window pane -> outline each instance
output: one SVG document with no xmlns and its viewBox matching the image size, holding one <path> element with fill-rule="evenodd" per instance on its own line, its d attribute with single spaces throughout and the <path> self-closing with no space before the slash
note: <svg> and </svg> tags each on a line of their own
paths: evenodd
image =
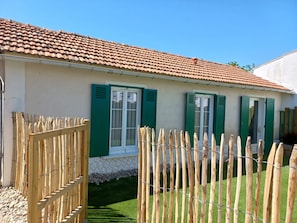
<svg viewBox="0 0 297 223">
<path fill-rule="evenodd" d="M 204 126 L 208 126 L 209 124 L 209 112 L 207 111 L 208 112 L 204 112 L 203 123 Z"/>
<path fill-rule="evenodd" d="M 252 143 L 257 143 L 258 138 L 257 134 L 258 124 L 258 101 L 253 100 L 251 99 L 250 103 L 249 120 L 249 136 L 251 136 Z"/>
<path fill-rule="evenodd" d="M 136 127 L 136 110 L 134 111 L 127 111 L 127 128 L 132 127 Z"/>
<path fill-rule="evenodd" d="M 196 96 L 195 101 L 195 115 L 194 126 L 194 130 L 197 134 L 198 138 L 199 141 L 200 137 L 200 124 L 201 108 L 201 98 L 198 96 Z"/>
<path fill-rule="evenodd" d="M 122 109 L 123 107 L 123 92 L 121 91 L 113 91 L 112 94 L 112 108 L 115 109 Z"/>
<path fill-rule="evenodd" d="M 128 92 L 127 99 L 127 109 L 136 109 L 137 107 L 137 93 L 135 92 Z"/>
<path fill-rule="evenodd" d="M 209 124 L 209 116 L 210 102 L 210 98 L 206 97 L 203 97 L 203 130 L 202 134 L 206 133 L 207 134 L 208 134 Z"/>
<path fill-rule="evenodd" d="M 200 126 L 200 117 L 201 113 L 200 112 L 201 108 L 201 104 L 200 101 L 201 103 L 200 97 L 196 97 L 195 104 L 195 122 L 194 126 L 197 127 L 195 126 Z"/>
<path fill-rule="evenodd" d="M 112 147 L 117 146 L 121 146 L 121 140 L 122 130 L 120 129 L 113 129 L 111 132 L 111 145 Z"/>
<path fill-rule="evenodd" d="M 112 91 L 112 102 L 111 121 L 111 146 L 121 146 L 122 136 L 122 129 L 123 101 L 123 92 L 121 91 Z"/>
<path fill-rule="evenodd" d="M 132 129 L 127 129 L 126 136 L 126 143 L 127 147 L 129 145 L 135 145 L 136 141 L 135 143 L 136 131 L 136 129 L 134 128 L 130 128 Z"/>
<path fill-rule="evenodd" d="M 112 128 L 122 128 L 122 110 L 113 110 L 112 113 Z"/>
</svg>

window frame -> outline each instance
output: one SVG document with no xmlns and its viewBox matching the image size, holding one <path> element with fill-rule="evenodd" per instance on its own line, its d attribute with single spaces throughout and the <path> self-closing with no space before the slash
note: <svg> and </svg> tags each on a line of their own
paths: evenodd
<svg viewBox="0 0 297 223">
<path fill-rule="evenodd" d="M 208 130 L 207 135 L 210 140 L 213 132 L 214 118 L 214 95 L 212 94 L 207 94 L 195 93 L 195 106 L 194 125 L 194 132 L 198 133 L 197 134 L 199 143 L 200 144 L 202 145 L 203 141 L 204 130 L 205 124 L 204 122 L 205 114 L 203 107 L 204 103 L 204 99 L 209 99 L 208 121 L 207 126 Z M 200 121 L 199 125 L 196 125 L 197 124 L 196 121 L 196 111 L 197 107 L 196 102 L 197 102 L 197 98 L 200 98 L 200 102 L 202 106 L 200 106 L 200 115 L 199 119 Z M 200 133 L 196 132 L 196 128 L 198 126 L 199 126 L 200 130 Z"/>
<path fill-rule="evenodd" d="M 212 93 L 196 92 L 186 92 L 185 95 L 185 129 L 189 134 L 191 142 L 192 147 L 194 142 L 193 137 L 195 129 L 194 130 L 195 114 L 195 94 L 211 96 L 213 98 L 212 103 L 212 110 L 211 114 L 212 116 L 211 118 L 212 122 L 211 126 L 212 128 L 212 132 L 216 138 L 216 144 L 219 145 L 220 143 L 221 134 L 224 133 L 225 129 L 225 118 L 226 96 Z M 212 135 L 208 136 L 209 137 Z"/>
<path fill-rule="evenodd" d="M 141 89 L 137 88 L 129 87 L 111 86 L 110 91 L 110 118 L 109 139 L 109 155 L 125 154 L 130 153 L 137 153 L 138 149 L 137 148 L 137 128 L 141 123 L 141 112 L 142 98 L 142 94 Z M 121 130 L 122 128 L 121 139 L 121 145 L 117 146 L 112 146 L 112 130 L 114 129 L 112 125 L 113 117 L 113 109 L 112 105 L 113 97 L 113 92 L 117 92 L 115 91 L 122 91 L 123 93 L 122 123 Z M 133 92 L 137 93 L 136 117 L 136 123 L 135 144 L 133 145 L 127 145 L 126 137 L 127 135 L 127 113 L 128 109 L 127 108 L 127 99 L 128 101 L 127 95 L 129 92 Z"/>
</svg>

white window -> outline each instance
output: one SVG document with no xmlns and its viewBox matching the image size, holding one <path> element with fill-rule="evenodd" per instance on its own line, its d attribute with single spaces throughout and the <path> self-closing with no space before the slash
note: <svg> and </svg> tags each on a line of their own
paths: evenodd
<svg viewBox="0 0 297 223">
<path fill-rule="evenodd" d="M 195 118 L 194 131 L 198 134 L 198 139 L 201 143 L 203 140 L 203 134 L 207 132 L 209 140 L 211 139 L 211 135 L 213 131 L 213 96 L 209 95 L 195 94 Z"/>
<path fill-rule="evenodd" d="M 125 88 L 111 87 L 111 106 L 110 129 L 110 155 L 114 154 L 118 154 L 133 153 L 137 152 L 137 128 L 140 124 L 140 120 L 141 90 L 137 89 L 129 88 Z"/>
</svg>

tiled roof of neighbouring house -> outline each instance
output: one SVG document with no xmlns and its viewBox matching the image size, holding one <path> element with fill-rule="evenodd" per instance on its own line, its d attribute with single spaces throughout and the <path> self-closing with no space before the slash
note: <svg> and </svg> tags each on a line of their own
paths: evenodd
<svg viewBox="0 0 297 223">
<path fill-rule="evenodd" d="M 244 86 L 252 86 L 274 90 L 289 91 L 288 89 L 282 86 L 263 79 L 238 68 L 228 65 L 211 62 L 203 60 L 190 58 L 143 48 L 111 42 L 67 32 L 63 31 L 54 31 L 5 19 L 0 19 L 0 54 L 14 53 L 31 56 L 56 59 L 73 62 L 89 64 L 141 72 L 185 78 L 229 84 L 236 84 Z"/>
</svg>

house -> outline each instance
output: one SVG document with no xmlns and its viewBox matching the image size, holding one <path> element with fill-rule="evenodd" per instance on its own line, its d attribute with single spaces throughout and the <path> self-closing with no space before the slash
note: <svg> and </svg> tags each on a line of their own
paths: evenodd
<svg viewBox="0 0 297 223">
<path fill-rule="evenodd" d="M 191 135 L 195 130 L 201 140 L 203 132 L 214 133 L 218 139 L 223 131 L 227 137 L 241 135 L 244 141 L 248 135 L 252 135 L 254 144 L 260 138 L 265 140 L 266 149 L 270 147 L 271 143 L 278 138 L 279 112 L 282 106 L 282 99 L 292 93 L 288 88 L 264 79 L 235 67 L 194 58 L 190 58 L 138 47 L 106 41 L 63 31 L 54 31 L 5 19 L 0 19 L 0 73 L 2 85 L 1 127 L 2 139 L 1 181 L 7 186 L 10 182 L 10 176 L 13 143 L 12 112 L 19 111 L 29 113 L 60 117 L 66 116 L 75 117 L 85 117 L 91 119 L 91 144 L 89 166 L 89 174 L 109 174 L 137 169 L 137 128 L 144 125 L 154 128 L 158 131 L 160 128 L 181 130 L 186 129 Z"/>
<path fill-rule="evenodd" d="M 280 84 L 291 90 L 296 93 L 289 95 L 283 95 L 282 102 L 282 109 L 287 108 L 285 107 L 292 108 L 297 106 L 297 80 L 296 76 L 297 70 L 297 50 L 290 52 L 279 57 L 271 61 L 269 61 L 259 66 L 255 67 L 253 73 L 258 76 L 266 79 L 272 82 Z"/>
</svg>

